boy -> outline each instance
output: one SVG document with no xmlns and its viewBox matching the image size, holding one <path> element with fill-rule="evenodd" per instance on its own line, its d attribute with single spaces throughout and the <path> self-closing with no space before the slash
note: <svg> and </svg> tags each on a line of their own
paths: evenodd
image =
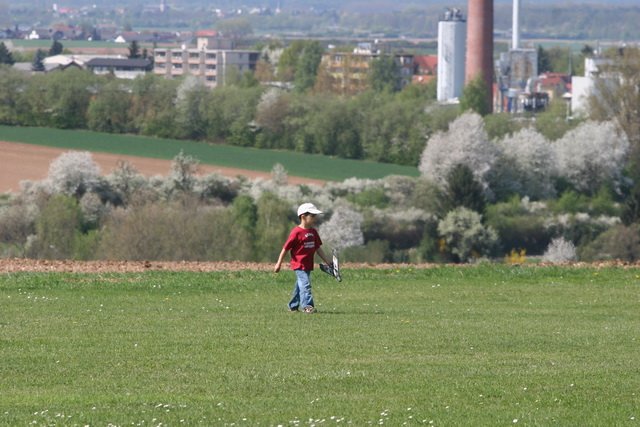
<svg viewBox="0 0 640 427">
<path fill-rule="evenodd" d="M 292 297 L 288 305 L 290 312 L 297 312 L 300 307 L 304 313 L 312 314 L 316 312 L 311 290 L 310 275 L 314 265 L 314 255 L 316 251 L 326 264 L 331 264 L 321 249 L 322 242 L 318 233 L 314 227 L 317 215 L 323 213 L 311 203 L 304 203 L 298 207 L 297 214 L 300 221 L 299 225 L 293 228 L 287 240 L 284 245 L 274 268 L 275 273 L 279 272 L 287 250 L 291 253 L 291 268 L 296 274 L 296 281 Z"/>
</svg>

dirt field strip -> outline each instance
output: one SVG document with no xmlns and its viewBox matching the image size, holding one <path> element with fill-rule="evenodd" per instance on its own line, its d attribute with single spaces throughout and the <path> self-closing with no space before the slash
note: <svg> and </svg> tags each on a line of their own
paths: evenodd
<svg viewBox="0 0 640 427">
<path fill-rule="evenodd" d="M 0 193 L 20 191 L 20 182 L 24 180 L 36 181 L 45 179 L 48 173 L 50 162 L 68 150 L 29 144 L 0 141 Z M 117 165 L 118 161 L 126 161 L 133 165 L 144 176 L 167 175 L 170 170 L 171 161 L 167 160 L 104 153 L 92 152 L 93 159 L 100 167 L 103 174 L 109 174 Z M 251 179 L 268 179 L 272 176 L 266 172 L 199 164 L 199 175 L 204 175 L 214 173 L 229 177 L 244 176 Z M 289 176 L 288 179 L 290 184 L 313 184 L 322 185 L 326 182 L 320 180 Z"/>
<path fill-rule="evenodd" d="M 61 260 L 42 260 L 14 258 L 10 259 L 0 259 L 0 274 L 27 272 L 51 273 L 55 272 L 76 273 L 138 273 L 148 271 L 204 272 L 227 271 L 261 271 L 269 273 L 273 271 L 274 263 L 233 262 L 163 261 L 83 261 Z M 345 264 L 346 268 L 367 268 L 386 269 L 399 268 L 403 265 L 383 264 L 371 265 L 370 264 Z M 424 264 L 420 266 L 411 266 L 418 268 L 426 268 L 433 265 Z"/>
</svg>

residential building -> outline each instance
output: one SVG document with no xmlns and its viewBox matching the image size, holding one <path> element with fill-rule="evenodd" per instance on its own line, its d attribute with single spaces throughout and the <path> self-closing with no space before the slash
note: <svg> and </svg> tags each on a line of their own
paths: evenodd
<svg viewBox="0 0 640 427">
<path fill-rule="evenodd" d="M 437 77 L 438 69 L 438 57 L 435 55 L 416 55 L 414 58 L 414 74 L 412 78 L 412 83 L 417 84 L 425 84 L 430 82 Z"/>
<path fill-rule="evenodd" d="M 225 38 L 220 36 L 218 32 L 214 30 L 202 30 L 197 32 L 196 33 L 196 47 L 199 49 L 210 49 L 227 50 L 231 50 L 235 49 L 235 44 L 233 40 L 229 38 Z"/>
<path fill-rule="evenodd" d="M 171 79 L 191 75 L 196 77 L 209 87 L 214 87 L 225 84 L 225 79 L 233 69 L 241 74 L 247 71 L 254 72 L 260 55 L 259 51 L 241 50 L 225 50 L 201 48 L 189 48 L 184 47 L 177 49 L 164 49 L 158 48 L 154 50 L 154 73 Z"/>
<path fill-rule="evenodd" d="M 369 71 L 371 62 L 381 56 L 381 52 L 371 47 L 370 43 L 359 44 L 352 52 L 331 52 L 323 54 L 322 64 L 328 75 L 332 81 L 332 90 L 339 93 L 346 93 L 351 94 L 361 92 L 368 88 Z M 397 53 L 392 55 L 400 72 L 400 80 L 401 87 L 404 87 L 412 82 L 414 71 L 414 54 Z"/>
<path fill-rule="evenodd" d="M 567 93 L 571 93 L 571 82 L 572 78 L 569 74 L 563 73 L 546 72 L 537 77 L 535 84 L 535 92 L 542 93 L 547 93 L 549 97 L 549 100 L 560 99 L 564 97 Z"/>
<path fill-rule="evenodd" d="M 86 62 L 85 67 L 97 75 L 112 74 L 117 78 L 126 79 L 134 79 L 145 74 L 151 70 L 152 64 L 150 60 L 145 58 L 139 59 L 117 58 L 95 58 Z"/>
</svg>

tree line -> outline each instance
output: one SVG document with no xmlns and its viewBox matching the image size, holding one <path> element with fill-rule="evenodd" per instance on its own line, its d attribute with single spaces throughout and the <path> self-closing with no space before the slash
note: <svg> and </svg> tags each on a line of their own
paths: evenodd
<svg viewBox="0 0 640 427">
<path fill-rule="evenodd" d="M 441 127 L 457 113 L 438 111 L 430 115 L 423 114 L 425 107 L 434 101 L 433 87 L 413 87 L 403 92 L 369 91 L 357 96 L 346 98 L 313 91 L 288 91 L 260 86 L 250 74 L 238 75 L 231 85 L 210 90 L 190 78 L 180 81 L 168 80 L 150 74 L 132 81 L 119 80 L 108 76 L 96 76 L 87 71 L 76 69 L 30 76 L 5 66 L 0 66 L 0 124 L 49 127 L 68 129 L 87 129 L 102 132 L 141 134 L 166 138 L 190 139 L 252 147 L 286 149 L 357 159 L 366 159 L 416 166 L 425 142 L 425 136 Z"/>
</svg>

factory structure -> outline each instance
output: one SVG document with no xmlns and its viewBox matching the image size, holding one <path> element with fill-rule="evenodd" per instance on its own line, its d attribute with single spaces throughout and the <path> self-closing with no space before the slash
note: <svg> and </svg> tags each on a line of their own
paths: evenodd
<svg viewBox="0 0 640 427">
<path fill-rule="evenodd" d="M 459 8 L 447 9 L 438 25 L 438 29 L 437 98 L 438 102 L 450 102 L 460 97 L 464 86 L 465 76 L 466 30 L 466 22 Z"/>
<path fill-rule="evenodd" d="M 499 59 L 494 62 L 493 53 L 493 0 L 469 0 L 467 6 L 467 15 L 466 20 L 459 8 L 448 8 L 440 20 L 438 27 L 438 77 L 437 96 L 439 102 L 456 102 L 462 94 L 464 86 L 479 77 L 483 79 L 491 97 L 490 103 L 496 111 L 507 112 L 520 112 L 524 110 L 537 110 L 545 107 L 549 100 L 544 93 L 536 93 L 535 83 L 538 75 L 537 62 L 537 49 L 521 47 L 520 36 L 520 0 L 513 0 L 513 22 L 511 47 L 509 51 L 501 54 Z"/>
</svg>

